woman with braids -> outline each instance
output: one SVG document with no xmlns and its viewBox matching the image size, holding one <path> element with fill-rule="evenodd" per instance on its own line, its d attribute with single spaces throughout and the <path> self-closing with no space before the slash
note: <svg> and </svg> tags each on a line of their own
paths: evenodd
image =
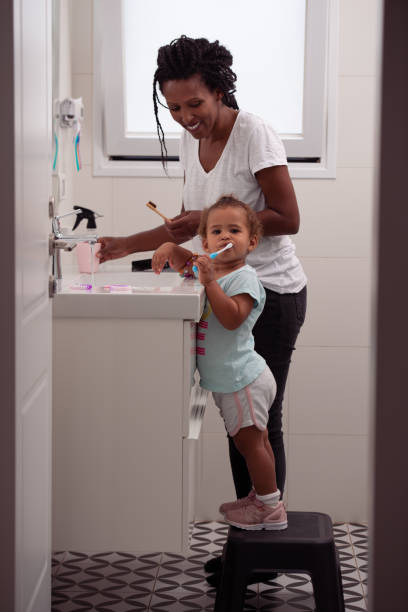
<svg viewBox="0 0 408 612">
<path fill-rule="evenodd" d="M 167 151 L 158 113 L 158 87 L 164 98 L 173 119 L 183 127 L 180 151 L 180 161 L 184 169 L 183 203 L 181 213 L 169 222 L 151 230 L 120 238 L 102 237 L 100 255 L 101 262 L 138 252 L 154 250 L 166 241 L 180 244 L 192 239 L 196 251 L 203 252 L 197 232 L 202 210 L 227 193 L 248 204 L 256 213 L 263 228 L 263 236 L 256 250 L 249 254 L 247 261 L 256 271 L 266 293 L 265 307 L 253 330 L 256 351 L 265 359 L 277 383 L 277 393 L 269 411 L 268 436 L 275 456 L 277 483 L 280 492 L 284 490 L 286 470 L 285 455 L 282 431 L 282 405 L 291 356 L 306 310 L 306 278 L 289 235 L 297 233 L 299 226 L 299 211 L 292 183 L 288 172 L 286 156 L 281 140 L 271 127 L 259 117 L 239 108 L 234 95 L 236 76 L 232 69 L 232 54 L 217 41 L 211 42 L 204 38 L 194 39 L 182 36 L 159 49 L 153 84 L 153 102 L 164 167 Z M 244 460 L 229 437 L 229 454 L 238 503 L 250 503 L 252 485 Z M 217 556 L 206 563 L 205 570 L 212 573 L 206 580 L 215 587 L 220 579 L 221 559 Z M 262 582 L 262 576 L 258 575 L 252 582 Z"/>
</svg>

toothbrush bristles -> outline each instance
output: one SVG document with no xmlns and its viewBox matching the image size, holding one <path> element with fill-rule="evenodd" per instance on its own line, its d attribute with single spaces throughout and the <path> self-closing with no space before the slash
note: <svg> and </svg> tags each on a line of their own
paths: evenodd
<svg viewBox="0 0 408 612">
<path fill-rule="evenodd" d="M 219 254 L 224 251 L 232 247 L 233 246 L 231 242 L 229 243 L 224 247 L 215 253 Z"/>
</svg>

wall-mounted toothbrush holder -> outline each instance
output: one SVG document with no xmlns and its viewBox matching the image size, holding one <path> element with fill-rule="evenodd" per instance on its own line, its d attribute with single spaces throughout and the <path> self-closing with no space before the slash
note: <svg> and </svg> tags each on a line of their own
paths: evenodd
<svg viewBox="0 0 408 612">
<path fill-rule="evenodd" d="M 79 171 L 82 167 L 79 148 L 81 125 L 84 119 L 84 107 L 81 96 L 80 98 L 67 98 L 61 101 L 56 99 L 54 102 L 54 139 L 55 149 L 53 165 L 53 170 L 56 170 L 58 156 L 59 142 L 59 128 L 74 128 L 74 134 L 73 138 L 75 155 L 76 168 Z"/>
</svg>

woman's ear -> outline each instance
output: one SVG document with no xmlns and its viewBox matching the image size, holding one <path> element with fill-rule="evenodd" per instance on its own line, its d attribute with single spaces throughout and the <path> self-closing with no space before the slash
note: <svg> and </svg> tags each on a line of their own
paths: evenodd
<svg viewBox="0 0 408 612">
<path fill-rule="evenodd" d="M 218 101 L 223 99 L 224 94 L 222 90 L 217 88 L 216 90 L 215 88 L 216 100 Z"/>
</svg>

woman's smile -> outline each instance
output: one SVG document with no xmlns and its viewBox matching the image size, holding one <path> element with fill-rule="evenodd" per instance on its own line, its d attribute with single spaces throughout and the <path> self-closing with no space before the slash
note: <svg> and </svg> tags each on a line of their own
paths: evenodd
<svg viewBox="0 0 408 612">
<path fill-rule="evenodd" d="M 183 127 L 187 130 L 192 133 L 196 132 L 197 130 L 200 126 L 202 122 L 200 121 L 199 121 L 192 125 L 183 125 Z"/>
</svg>

